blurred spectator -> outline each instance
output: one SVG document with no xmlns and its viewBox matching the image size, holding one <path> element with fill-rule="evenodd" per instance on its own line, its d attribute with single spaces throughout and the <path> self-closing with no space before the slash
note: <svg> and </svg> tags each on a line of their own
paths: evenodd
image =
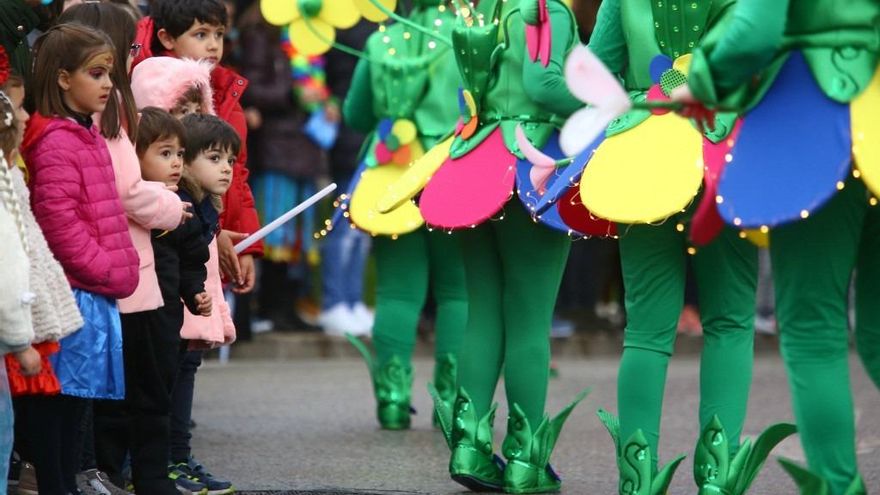
<svg viewBox="0 0 880 495">
<path fill-rule="evenodd" d="M 258 210 L 264 225 L 315 193 L 317 178 L 326 174 L 326 163 L 320 148 L 302 131 L 309 116 L 307 106 L 322 103 L 320 96 L 305 95 L 294 78 L 291 54 L 281 28 L 267 24 L 256 2 L 244 12 L 239 23 L 240 43 L 247 55 L 239 61 L 242 75 L 251 82 L 242 100 L 249 126 L 250 169 L 255 173 L 251 181 Z M 294 310 L 295 301 L 307 294 L 308 270 L 307 257 L 311 249 L 314 211 L 310 209 L 272 233 L 265 240 L 265 253 L 261 264 L 258 299 L 261 316 L 271 319 L 276 329 L 300 329 L 305 326 Z"/>
<path fill-rule="evenodd" d="M 371 242 L 367 235 L 340 223 L 322 242 L 322 273 L 323 291 L 322 310 L 319 321 L 326 333 L 339 335 L 345 330 L 352 328 L 370 329 L 372 317 L 363 302 L 364 266 Z M 334 147 L 329 152 L 330 173 L 332 180 L 337 183 L 340 191 L 345 191 L 357 165 L 358 154 L 364 138 L 361 134 L 342 126 Z M 340 101 L 345 98 L 358 58 L 338 50 L 331 50 L 326 57 L 327 82 L 333 96 Z M 362 20 L 356 27 L 336 33 L 338 41 L 348 46 L 361 49 L 376 26 Z"/>
</svg>

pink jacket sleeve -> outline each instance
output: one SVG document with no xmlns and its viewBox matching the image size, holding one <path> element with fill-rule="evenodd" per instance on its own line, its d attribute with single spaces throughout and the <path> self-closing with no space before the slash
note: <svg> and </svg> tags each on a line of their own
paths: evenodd
<svg viewBox="0 0 880 495">
<path fill-rule="evenodd" d="M 139 161 L 134 147 L 128 137 L 123 130 L 118 138 L 107 141 L 108 148 L 113 164 L 118 192 L 127 217 L 133 222 L 146 229 L 173 230 L 179 226 L 183 211 L 183 205 L 177 194 L 166 189 L 163 183 L 142 180 Z"/>
<path fill-rule="evenodd" d="M 53 146 L 50 139 L 44 139 L 35 147 L 32 162 L 40 161 L 39 172 L 32 175 L 31 198 L 34 215 L 51 250 L 68 275 L 87 285 L 96 286 L 105 286 L 109 283 L 112 267 L 126 265 L 125 259 L 114 260 L 113 256 L 124 256 L 124 253 L 105 250 L 95 239 L 92 225 L 80 219 L 77 209 L 83 194 L 83 180 L 74 155 L 66 149 Z"/>
</svg>

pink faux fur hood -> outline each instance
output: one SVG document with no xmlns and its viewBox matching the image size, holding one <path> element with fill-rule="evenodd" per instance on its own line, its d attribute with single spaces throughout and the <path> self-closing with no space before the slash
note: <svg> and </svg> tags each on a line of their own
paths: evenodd
<svg viewBox="0 0 880 495">
<path fill-rule="evenodd" d="M 141 62 L 133 69 L 131 77 L 131 87 L 138 110 L 150 106 L 170 111 L 181 97 L 191 88 L 195 86 L 202 91 L 203 113 L 215 114 L 213 103 L 213 96 L 211 84 L 211 64 L 190 59 L 181 59 L 170 57 L 151 57 Z"/>
</svg>

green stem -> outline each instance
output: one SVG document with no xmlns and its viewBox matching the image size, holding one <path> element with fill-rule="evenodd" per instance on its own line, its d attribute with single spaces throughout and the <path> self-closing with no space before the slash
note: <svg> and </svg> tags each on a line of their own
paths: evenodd
<svg viewBox="0 0 880 495">
<path fill-rule="evenodd" d="M 451 41 L 445 37 L 438 34 L 399 15 L 388 9 L 377 0 L 369 0 L 375 7 L 390 18 L 426 35 L 450 47 L 453 47 Z"/>
</svg>

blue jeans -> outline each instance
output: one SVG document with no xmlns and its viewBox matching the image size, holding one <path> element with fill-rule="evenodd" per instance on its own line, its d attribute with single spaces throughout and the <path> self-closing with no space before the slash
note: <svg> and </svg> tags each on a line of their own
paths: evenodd
<svg viewBox="0 0 880 495">
<path fill-rule="evenodd" d="M 10 390 L 7 377 L 6 367 L 0 363 L 0 472 L 4 477 L 0 482 L 0 495 L 7 495 L 7 485 L 4 478 L 9 471 L 9 462 L 13 446 L 13 412 L 10 394 Z M 0 354 L 0 358 L 4 357 Z"/>
<path fill-rule="evenodd" d="M 370 237 L 358 230 L 350 228 L 347 222 L 341 222 L 324 238 L 321 248 L 323 295 L 322 308 L 327 309 L 339 303 L 345 303 L 351 306 L 362 301 L 365 263 L 370 247 Z"/>
</svg>

